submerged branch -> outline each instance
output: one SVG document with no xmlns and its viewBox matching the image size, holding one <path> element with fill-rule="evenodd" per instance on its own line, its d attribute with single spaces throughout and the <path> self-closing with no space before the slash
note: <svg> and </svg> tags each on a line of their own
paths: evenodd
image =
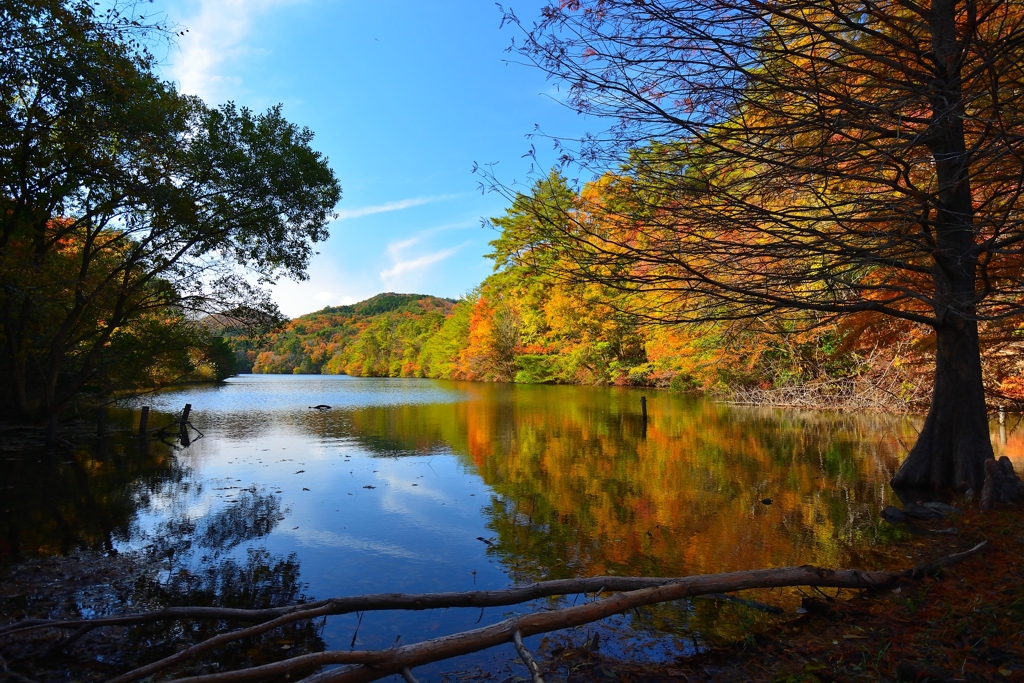
<svg viewBox="0 0 1024 683">
<path fill-rule="evenodd" d="M 515 648 L 521 659 L 526 666 L 531 676 L 533 683 L 545 683 L 540 672 L 540 668 L 531 654 L 524 644 L 522 640 L 521 632 L 518 630 L 513 633 L 513 643 Z"/>
<path fill-rule="evenodd" d="M 725 593 L 747 589 L 807 586 L 842 588 L 881 589 L 903 580 L 916 580 L 950 566 L 984 550 L 984 542 L 969 550 L 935 560 L 902 572 L 866 571 L 851 569 L 833 570 L 807 566 L 757 570 L 677 578 L 625 577 L 597 577 L 541 582 L 523 587 L 503 590 L 411 595 L 401 594 L 372 595 L 328 600 L 301 606 L 290 612 L 256 626 L 222 634 L 165 659 L 116 677 L 110 683 L 129 683 L 151 675 L 225 643 L 265 632 L 290 621 L 359 610 L 402 609 L 414 610 L 456 606 L 473 607 L 516 604 L 541 597 L 576 593 L 612 591 L 620 594 L 582 605 L 513 617 L 489 626 L 387 650 L 331 651 L 307 654 L 282 661 L 241 670 L 186 678 L 187 683 L 244 683 L 282 676 L 293 677 L 323 666 L 345 664 L 351 666 L 323 671 L 307 679 L 308 683 L 351 683 L 371 681 L 396 674 L 411 677 L 411 668 L 507 643 L 523 637 L 586 624 L 642 606 L 700 596 Z M 265 615 L 273 610 L 250 610 L 250 614 Z"/>
<path fill-rule="evenodd" d="M 339 615 L 357 611 L 444 609 L 458 607 L 485 607 L 508 606 L 540 598 L 577 593 L 592 593 L 601 589 L 616 592 L 629 591 L 658 586 L 681 580 L 680 578 L 606 576 L 538 582 L 524 586 L 490 591 L 448 592 L 416 594 L 388 593 L 326 599 L 314 602 L 277 608 L 255 609 L 211 607 L 174 607 L 157 611 L 92 619 L 57 620 L 47 619 L 24 620 L 0 627 L 0 636 L 12 633 L 45 628 L 68 629 L 89 625 L 95 628 L 106 626 L 123 626 L 179 619 L 216 620 L 246 622 L 265 622 L 283 616 L 303 612 L 297 619 L 328 615 Z"/>
</svg>

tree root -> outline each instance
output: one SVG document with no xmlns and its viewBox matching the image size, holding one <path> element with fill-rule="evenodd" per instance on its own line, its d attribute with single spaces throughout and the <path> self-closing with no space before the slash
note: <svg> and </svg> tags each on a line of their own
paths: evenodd
<svg viewBox="0 0 1024 683">
<path fill-rule="evenodd" d="M 998 460 L 990 459 L 984 462 L 985 478 L 981 496 L 980 504 L 981 510 L 991 510 L 998 504 L 1011 503 L 1024 500 L 1024 484 L 1014 471 L 1012 464 L 1007 456 L 1002 456 Z"/>
<path fill-rule="evenodd" d="M 371 681 L 395 674 L 413 682 L 412 668 L 513 641 L 535 683 L 542 683 L 540 669 L 522 643 L 522 637 L 583 625 L 642 606 L 707 595 L 750 589 L 800 586 L 869 589 L 892 587 L 901 580 L 919 580 L 984 550 L 985 541 L 970 550 L 935 560 L 902 572 L 866 571 L 851 569 L 832 570 L 808 566 L 767 569 L 677 578 L 632 577 L 597 577 L 548 581 L 504 590 L 419 594 L 382 594 L 329 599 L 285 608 L 255 610 L 202 607 L 171 608 L 154 612 L 86 620 L 25 620 L 0 628 L 0 636 L 43 628 L 76 629 L 75 639 L 93 628 L 130 625 L 181 619 L 208 619 L 259 623 L 252 626 L 223 633 L 170 656 L 111 679 L 110 683 L 131 683 L 170 668 L 227 643 L 263 633 L 295 621 L 359 611 L 382 610 L 419 610 L 440 608 L 506 606 L 557 595 L 612 592 L 616 595 L 577 606 L 516 616 L 489 626 L 386 650 L 329 651 L 307 654 L 270 664 L 240 670 L 179 679 L 191 683 L 242 683 L 286 676 L 298 680 L 308 672 L 328 665 L 349 664 L 307 677 L 306 683 L 351 683 Z"/>
</svg>

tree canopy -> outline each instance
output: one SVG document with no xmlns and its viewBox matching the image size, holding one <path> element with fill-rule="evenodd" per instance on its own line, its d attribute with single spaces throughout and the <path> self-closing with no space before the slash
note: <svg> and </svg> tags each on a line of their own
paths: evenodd
<svg viewBox="0 0 1024 683">
<path fill-rule="evenodd" d="M 279 106 L 260 114 L 230 103 L 212 109 L 197 98 L 183 95 L 156 75 L 146 40 L 166 34 L 166 28 L 144 24 L 144 18 L 112 12 L 100 15 L 85 1 L 34 0 L 5 4 L 0 13 L 0 96 L 4 103 L 0 124 L 0 312 L 3 323 L 0 402 L 7 414 L 27 418 L 56 414 L 83 392 L 103 394 L 128 387 L 164 356 L 178 355 L 206 331 L 197 319 L 213 313 L 242 326 L 275 323 L 281 316 L 259 284 L 284 276 L 303 279 L 313 243 L 324 240 L 341 189 L 325 158 L 311 147 L 313 132 L 284 120 Z"/>
</svg>

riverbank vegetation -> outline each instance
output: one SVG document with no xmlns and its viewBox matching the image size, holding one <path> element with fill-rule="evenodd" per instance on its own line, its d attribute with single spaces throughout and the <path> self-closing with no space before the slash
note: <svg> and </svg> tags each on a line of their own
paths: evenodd
<svg viewBox="0 0 1024 683">
<path fill-rule="evenodd" d="M 500 382 L 653 386 L 708 393 L 740 403 L 781 405 L 805 408 L 851 408 L 908 411 L 928 409 L 935 358 L 935 334 L 927 325 L 866 312 L 840 319 L 808 312 L 783 320 L 767 315 L 744 321 L 716 321 L 670 325 L 653 318 L 654 296 L 624 292 L 585 279 L 574 265 L 572 253 L 555 240 L 541 215 L 557 207 L 592 216 L 616 197 L 607 183 L 592 183 L 576 193 L 556 171 L 515 197 L 505 215 L 492 219 L 497 238 L 491 242 L 495 272 L 464 298 L 455 302 L 422 295 L 382 294 L 355 305 L 329 308 L 295 319 L 256 346 L 241 338 L 233 341 L 243 371 L 262 373 L 309 373 L 423 377 Z M 1024 366 L 1019 359 L 1024 343 L 1014 322 L 988 322 L 981 326 L 980 343 L 987 395 L 992 404 L 1012 406 L 1024 399 Z"/>
<path fill-rule="evenodd" d="M 662 1 L 586 0 L 548 5 L 536 23 L 523 23 L 509 10 L 504 19 L 521 31 L 512 51 L 567 88 L 566 105 L 606 122 L 605 130 L 561 147 L 563 158 L 605 179 L 610 189 L 603 201 L 578 208 L 553 201 L 532 214 L 544 224 L 543 237 L 566 249 L 579 279 L 623 293 L 628 308 L 666 323 L 771 319 L 781 326 L 801 326 L 808 315 L 841 320 L 868 314 L 927 327 L 934 339 L 934 377 L 928 414 L 920 436 L 894 478 L 895 485 L 927 489 L 980 489 L 993 452 L 988 432 L 980 339 L 982 324 L 1019 319 L 1024 291 L 1020 275 L 1024 229 L 1021 211 L 1023 99 L 1020 42 L 1024 34 L 1020 4 L 986 0 L 888 5 L 801 0 L 767 4 L 733 0 Z M 483 169 L 494 190 L 505 188 Z"/>
<path fill-rule="evenodd" d="M 767 5 L 736 0 L 661 1 L 585 0 L 547 5 L 536 23 L 524 23 L 509 9 L 503 20 L 520 31 L 510 51 L 566 88 L 565 105 L 608 125 L 578 141 L 556 140 L 561 165 L 590 175 L 577 193 L 556 177 L 542 178 L 527 197 L 480 167 L 485 187 L 506 194 L 513 208 L 495 223 L 502 231 L 493 255 L 501 271 L 540 284 L 536 293 L 519 280 L 506 286 L 519 297 L 542 296 L 534 307 L 494 296 L 485 282 L 472 307 L 466 345 L 451 371 L 479 379 L 557 381 L 565 377 L 642 378 L 658 369 L 650 338 L 638 345 L 633 321 L 691 325 L 669 342 L 675 355 L 694 355 L 691 348 L 723 350 L 720 333 L 779 332 L 837 360 L 869 330 L 890 330 L 927 350 L 930 397 L 923 431 L 893 481 L 905 487 L 980 490 L 993 451 L 988 435 L 983 336 L 1015 335 L 1021 312 L 1024 227 L 1021 211 L 1024 110 L 1020 47 L 1024 29 L 1019 5 L 993 0 L 888 6 L 795 0 Z M 575 286 L 586 307 L 559 310 L 560 292 L 543 279 Z M 751 366 L 763 357 L 761 344 L 731 346 Z M 876 345 L 884 368 L 894 366 L 899 355 L 884 343 Z M 990 383 L 1016 385 L 1017 377 L 989 377 Z M 808 366 L 783 363 L 784 375 Z M 576 354 L 576 340 L 590 342 Z"/>
</svg>

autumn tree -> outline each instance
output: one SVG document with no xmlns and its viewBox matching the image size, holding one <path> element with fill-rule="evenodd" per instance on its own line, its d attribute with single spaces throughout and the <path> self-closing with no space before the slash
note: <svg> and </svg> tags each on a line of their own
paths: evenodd
<svg viewBox="0 0 1024 683">
<path fill-rule="evenodd" d="M 148 30 L 167 36 L 165 27 L 147 27 L 143 17 L 100 11 L 80 0 L 25 0 L 0 6 L 0 275 L 0 411 L 9 418 L 37 419 L 55 415 L 84 393 L 104 395 L 130 385 L 129 370 L 147 371 L 166 353 L 182 351 L 201 333 L 200 317 L 213 314 L 240 325 L 272 323 L 281 317 L 267 293 L 254 284 L 285 276 L 302 278 L 315 242 L 323 240 L 341 189 L 322 155 L 311 148 L 312 133 L 285 120 L 278 106 L 260 114 L 229 104 L 212 109 L 197 98 L 182 95 L 155 74 L 153 58 L 145 48 Z"/>
<path fill-rule="evenodd" d="M 546 176 L 536 179 L 528 193 L 516 193 L 504 215 L 489 219 L 491 226 L 501 231 L 499 237 L 490 242 L 495 273 L 480 286 L 481 294 L 493 298 L 499 296 L 516 312 L 518 340 L 512 345 L 506 345 L 514 382 L 644 383 L 646 362 L 639 318 L 610 306 L 608 292 L 598 283 L 573 281 L 572 250 L 563 249 L 561 234 L 570 229 L 581 204 L 581 198 L 562 174 L 554 170 Z M 499 323 L 510 318 L 499 310 L 480 317 L 496 331 L 502 329 Z"/>
<path fill-rule="evenodd" d="M 981 488 L 984 461 L 992 457 L 979 352 L 978 322 L 1017 316 L 1021 311 L 1021 261 L 1024 232 L 1021 216 L 1024 139 L 1024 6 L 1018 0 L 893 0 L 575 0 L 548 6 L 532 27 L 506 14 L 524 33 L 513 49 L 567 87 L 566 103 L 584 113 L 612 121 L 604 134 L 588 136 L 575 147 L 562 141 L 563 159 L 610 176 L 607 201 L 591 210 L 574 212 L 568 229 L 550 221 L 585 278 L 640 296 L 637 312 L 663 322 L 752 319 L 798 320 L 803 311 L 839 317 L 866 312 L 926 325 L 935 332 L 936 360 L 933 401 L 918 440 L 892 484 L 943 490 Z"/>
</svg>

